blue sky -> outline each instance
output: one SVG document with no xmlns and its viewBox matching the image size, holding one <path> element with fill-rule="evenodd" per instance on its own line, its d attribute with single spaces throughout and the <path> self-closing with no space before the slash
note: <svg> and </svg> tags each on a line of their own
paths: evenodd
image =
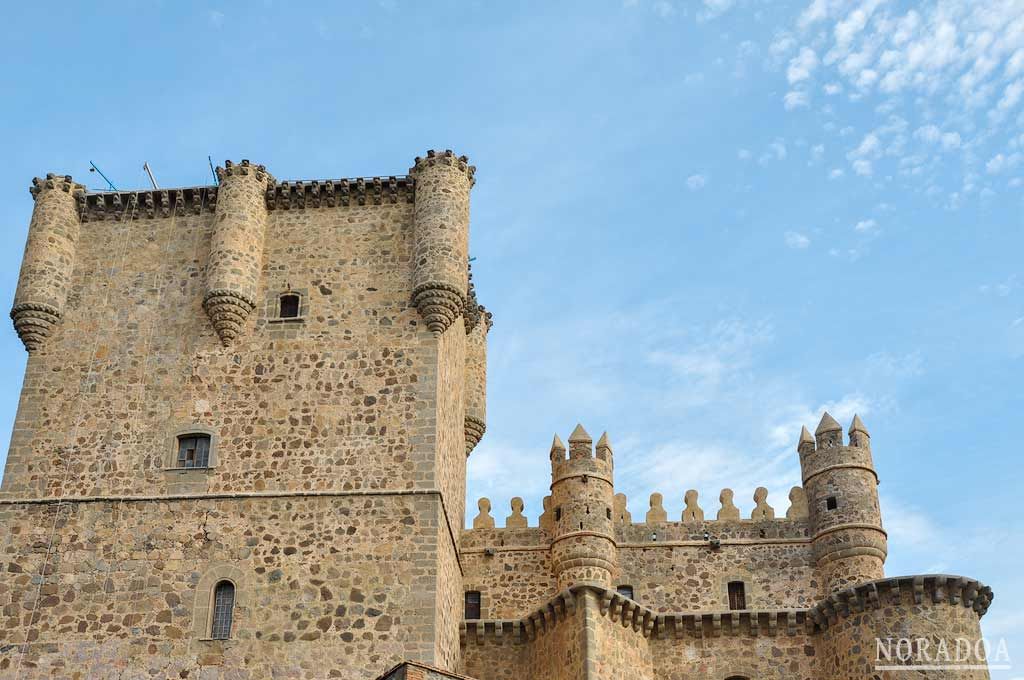
<svg viewBox="0 0 1024 680">
<path fill-rule="evenodd" d="M 1024 186 L 1024 3 L 1019 0 L 908 2 L 810 0 L 771 2 L 756 0 L 461 3 L 384 1 L 375 3 L 95 3 L 64 8 L 12 4 L 0 32 L 5 162 L 0 167 L 4 296 L 12 299 L 32 204 L 27 189 L 32 176 L 55 170 L 102 188 L 87 162 L 94 160 L 121 188 L 146 186 L 141 164 L 148 160 L 163 186 L 209 183 L 207 156 L 263 162 L 280 180 L 403 173 L 427 148 L 454 148 L 477 164 L 472 244 L 478 290 L 497 321 L 490 336 L 489 432 L 470 460 L 470 507 L 487 494 L 501 523 L 512 496 L 521 495 L 534 522 L 549 480 L 547 450 L 554 431 L 566 437 L 578 420 L 596 437 L 607 429 L 616 452 L 618 487 L 629 495 L 634 518 L 643 516 L 650 492 L 663 492 L 670 516 L 679 517 L 684 490 L 698 488 L 705 511 L 714 512 L 719 489 L 728 485 L 747 514 L 755 486 L 766 485 L 777 512 L 787 508 L 786 491 L 800 480 L 795 445 L 801 423 L 813 429 L 825 406 L 845 424 L 858 411 L 871 431 L 890 546 L 889 574 L 947 571 L 981 578 L 996 589 L 985 633 L 1009 638 L 1015 669 L 996 678 L 1024 677 L 1024 586 L 1016 575 L 1024 554 L 1020 412 L 1024 357 L 1022 193 Z M 0 370 L 10 377 L 0 392 L 0 427 L 10 432 L 25 355 L 9 325 L 0 335 Z"/>
</svg>

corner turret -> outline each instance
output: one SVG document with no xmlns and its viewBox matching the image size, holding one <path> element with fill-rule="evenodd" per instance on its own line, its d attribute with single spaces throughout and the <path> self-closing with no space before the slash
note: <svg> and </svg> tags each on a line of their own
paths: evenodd
<svg viewBox="0 0 1024 680">
<path fill-rule="evenodd" d="M 414 267 L 412 300 L 431 332 L 440 336 L 463 312 L 467 303 L 469 223 L 469 194 L 474 182 L 475 169 L 465 156 L 456 156 L 450 149 L 441 153 L 430 150 L 425 158 L 417 157 L 409 173 L 415 180 L 414 223 Z"/>
<path fill-rule="evenodd" d="M 492 325 L 492 315 L 477 300 L 470 271 L 467 292 L 467 301 L 464 315 L 466 335 L 464 436 L 467 457 L 482 438 L 486 430 L 487 336 Z"/>
<path fill-rule="evenodd" d="M 552 477 L 551 492 L 551 506 L 554 510 L 554 527 L 552 545 L 552 563 L 560 590 L 584 583 L 610 589 L 617 572 L 617 550 L 614 536 L 613 517 L 614 513 L 613 452 L 606 433 L 601 436 L 595 453 L 592 439 L 581 425 L 577 425 L 569 439 L 569 456 L 556 434 L 551 450 Z"/>
<path fill-rule="evenodd" d="M 207 275 L 207 290 L 202 303 L 222 343 L 227 347 L 240 334 L 242 327 L 255 307 L 260 281 L 267 215 L 266 196 L 268 187 L 274 187 L 275 181 L 262 165 L 253 165 L 245 159 L 238 166 L 227 160 L 223 168 L 217 168 L 217 175 L 220 182 Z"/>
<path fill-rule="evenodd" d="M 71 176 L 60 176 L 50 173 L 45 179 L 34 178 L 30 190 L 35 202 L 13 307 L 10 314 L 16 331 L 28 352 L 33 353 L 43 346 L 52 329 L 62 317 L 70 286 L 76 258 L 76 251 L 80 228 L 81 205 L 84 201 L 85 187 L 73 181 Z"/>
<path fill-rule="evenodd" d="M 798 446 L 811 526 L 814 555 L 818 570 L 825 582 L 828 592 L 835 592 L 857 584 L 881 578 L 884 574 L 883 567 L 887 552 L 887 537 L 882 525 L 877 490 L 878 479 L 872 463 L 869 435 L 860 418 L 855 416 L 850 429 L 850 444 L 844 446 L 842 426 L 826 411 L 816 429 L 813 443 L 804 427 Z"/>
</svg>

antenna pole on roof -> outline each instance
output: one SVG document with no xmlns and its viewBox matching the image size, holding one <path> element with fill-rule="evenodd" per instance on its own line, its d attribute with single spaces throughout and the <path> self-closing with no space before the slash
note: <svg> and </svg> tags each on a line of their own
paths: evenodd
<svg viewBox="0 0 1024 680">
<path fill-rule="evenodd" d="M 212 162 L 212 157 L 208 155 L 208 161 L 210 169 L 215 185 L 219 185 L 219 179 L 215 170 L 214 165 Z"/>
<path fill-rule="evenodd" d="M 146 173 L 152 185 L 153 189 L 159 190 L 159 188 L 151 169 L 148 164 L 148 162 L 144 162 L 143 169 Z"/>
<path fill-rule="evenodd" d="M 95 172 L 99 174 L 108 185 L 110 190 L 117 191 L 117 189 L 107 176 L 90 160 L 90 172 Z"/>
</svg>

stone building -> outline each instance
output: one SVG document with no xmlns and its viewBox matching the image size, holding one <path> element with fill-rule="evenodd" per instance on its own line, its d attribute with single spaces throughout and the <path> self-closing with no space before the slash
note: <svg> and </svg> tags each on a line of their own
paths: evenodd
<svg viewBox="0 0 1024 680">
<path fill-rule="evenodd" d="M 612 444 L 577 427 L 564 443 L 556 436 L 549 452 L 553 484 L 538 526 L 529 526 L 519 498 L 499 529 L 484 498 L 469 531 L 464 517 L 466 460 L 485 431 L 486 343 L 491 317 L 478 303 L 468 273 L 469 199 L 475 173 L 465 157 L 431 151 L 404 176 L 293 182 L 276 180 L 262 165 L 224 163 L 217 186 L 92 194 L 65 175 L 33 181 L 35 206 L 11 318 L 29 356 L 0 495 L 0 678 L 270 678 L 564 680 L 608 678 L 857 680 L 906 676 L 877 668 L 876 637 L 925 641 L 975 637 L 993 593 L 973 579 L 943 575 L 885 577 L 886 534 L 882 526 L 868 431 L 855 417 L 847 438 L 830 415 L 798 439 L 803 478 L 778 517 L 760 488 L 752 518 L 741 517 L 728 488 L 706 513 L 692 490 L 681 518 L 668 518 L 656 493 L 644 521 L 633 521 L 614 487 Z M 987 670 L 926 671 L 914 677 L 987 678 Z"/>
</svg>

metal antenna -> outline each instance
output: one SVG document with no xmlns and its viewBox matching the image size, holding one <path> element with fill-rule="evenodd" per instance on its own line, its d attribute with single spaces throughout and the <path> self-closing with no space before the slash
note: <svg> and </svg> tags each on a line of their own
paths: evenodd
<svg viewBox="0 0 1024 680">
<path fill-rule="evenodd" d="M 212 157 L 208 155 L 208 161 L 210 169 L 215 185 L 219 185 L 219 179 L 215 170 L 214 165 L 212 162 Z"/>
<path fill-rule="evenodd" d="M 117 191 L 117 189 L 107 176 L 90 160 L 90 172 L 95 172 L 99 174 L 107 183 L 111 191 Z"/>
<path fill-rule="evenodd" d="M 152 185 L 154 189 L 159 189 L 159 187 L 150 167 L 149 168 L 148 162 L 144 162 L 143 169 L 147 174 Z"/>
</svg>

